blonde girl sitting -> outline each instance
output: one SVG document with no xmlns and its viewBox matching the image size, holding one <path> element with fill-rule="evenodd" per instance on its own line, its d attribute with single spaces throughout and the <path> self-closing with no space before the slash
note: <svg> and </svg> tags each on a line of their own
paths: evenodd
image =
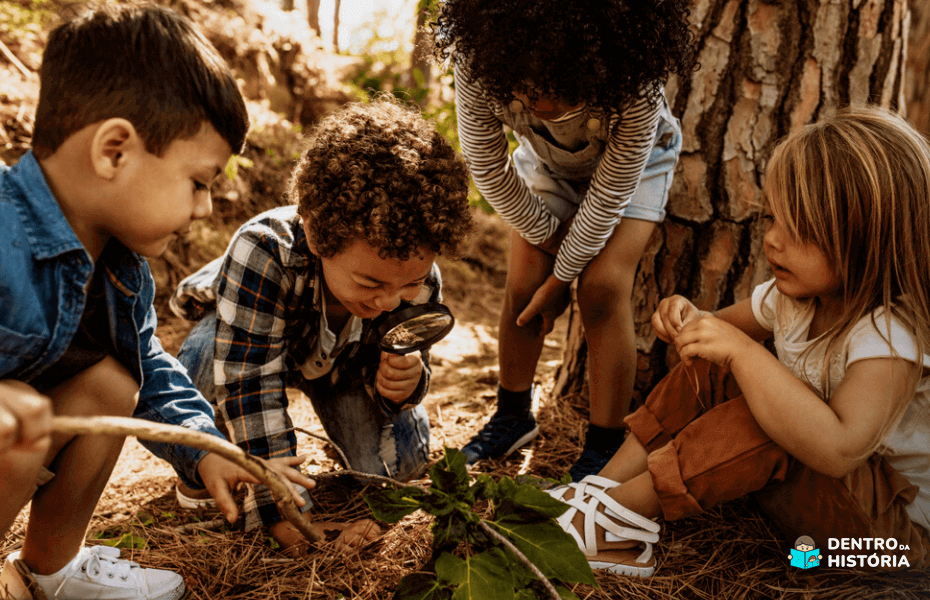
<svg viewBox="0 0 930 600">
<path fill-rule="evenodd" d="M 680 295 L 664 299 L 651 319 L 659 338 L 675 345 L 683 361 L 652 391 L 644 406 L 624 420 L 631 434 L 599 475 L 548 491 L 572 506 L 559 521 L 585 551 L 593 568 L 650 577 L 656 563 L 650 552 L 661 528 L 652 518 L 674 520 L 699 514 L 716 504 L 754 493 L 788 541 L 807 534 L 825 550 L 827 565 L 890 568 L 927 566 L 930 561 L 930 356 L 930 205 L 930 149 L 925 139 L 900 117 L 877 108 L 850 110 L 792 133 L 772 154 L 764 187 L 764 207 L 771 224 L 763 248 L 775 278 L 757 287 L 750 298 L 713 313 L 702 312 Z M 895 538 L 897 549 L 827 549 L 829 539 Z M 777 359 L 758 342 L 774 336 Z M 876 554 L 876 565 L 851 555 Z"/>
</svg>

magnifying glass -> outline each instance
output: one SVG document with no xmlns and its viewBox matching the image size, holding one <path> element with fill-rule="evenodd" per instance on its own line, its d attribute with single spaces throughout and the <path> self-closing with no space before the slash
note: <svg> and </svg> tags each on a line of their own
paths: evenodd
<svg viewBox="0 0 930 600">
<path fill-rule="evenodd" d="M 373 322 L 374 334 L 382 351 L 402 355 L 427 348 L 447 336 L 454 327 L 455 320 L 450 310 L 444 304 L 432 302 L 423 304 L 405 306 L 385 315 L 382 322 Z"/>
</svg>

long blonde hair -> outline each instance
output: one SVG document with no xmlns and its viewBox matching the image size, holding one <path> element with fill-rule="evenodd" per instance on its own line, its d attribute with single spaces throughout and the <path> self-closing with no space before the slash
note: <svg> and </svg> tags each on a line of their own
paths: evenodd
<svg viewBox="0 0 930 600">
<path fill-rule="evenodd" d="M 879 332 L 889 332 L 892 315 L 899 320 L 915 335 L 919 360 L 930 347 L 930 148 L 926 139 L 900 116 L 875 106 L 845 109 L 834 116 L 794 131 L 775 149 L 768 166 L 764 189 L 768 208 L 795 241 L 814 244 L 825 255 L 842 284 L 843 314 L 818 343 L 826 344 L 826 361 L 859 321 L 868 315 Z M 896 423 L 909 403 L 902 402 L 873 445 L 873 450 Z M 829 364 L 824 365 L 824 399 L 829 399 Z M 883 329 L 874 322 L 876 310 L 884 307 Z"/>
</svg>

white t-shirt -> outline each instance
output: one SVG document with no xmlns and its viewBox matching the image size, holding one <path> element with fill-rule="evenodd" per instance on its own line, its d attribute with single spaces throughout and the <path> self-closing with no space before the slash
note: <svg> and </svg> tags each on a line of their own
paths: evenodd
<svg viewBox="0 0 930 600">
<path fill-rule="evenodd" d="M 825 344 L 820 345 L 799 361 L 802 354 L 817 340 L 807 340 L 814 313 L 813 304 L 800 302 L 779 293 L 773 279 L 756 287 L 752 296 L 752 311 L 760 325 L 774 334 L 774 344 L 779 360 L 797 376 L 823 396 L 822 377 L 824 361 Z M 906 507 L 912 521 L 930 530 L 930 377 L 924 377 L 919 383 L 915 396 L 909 404 L 899 424 L 886 435 L 878 452 L 912 484 L 918 486 L 920 490 L 914 502 Z M 875 323 L 880 329 L 876 329 L 870 317 L 863 318 L 837 348 L 830 360 L 829 378 L 831 391 L 836 389 L 843 378 L 849 365 L 861 359 L 893 356 L 892 345 L 899 358 L 918 362 L 915 339 L 906 327 L 895 318 L 891 319 L 890 328 L 886 327 L 882 309 L 875 311 Z M 924 354 L 923 364 L 930 367 L 930 355 Z"/>
</svg>

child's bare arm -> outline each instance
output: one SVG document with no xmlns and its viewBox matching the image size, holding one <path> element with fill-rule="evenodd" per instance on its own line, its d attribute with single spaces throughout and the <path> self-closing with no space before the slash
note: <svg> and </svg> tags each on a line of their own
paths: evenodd
<svg viewBox="0 0 930 600">
<path fill-rule="evenodd" d="M 866 458 L 877 435 L 893 416 L 895 409 L 908 400 L 918 369 L 913 363 L 897 358 L 870 358 L 852 363 L 828 404 L 766 349 L 732 324 L 713 316 L 703 315 L 687 324 L 677 336 L 676 345 L 684 362 L 700 357 L 730 368 L 756 420 L 770 438 L 803 463 L 817 471 L 833 477 L 844 475 Z"/>
<path fill-rule="evenodd" d="M 39 393 L 32 387 L 20 381 L 7 379 L 0 381 L 0 454 L 13 450 L 29 452 L 46 452 L 51 444 L 51 420 L 53 415 L 51 402 L 49 398 Z"/>
<path fill-rule="evenodd" d="M 909 400 L 914 379 L 920 373 L 916 365 L 903 359 L 875 358 L 858 361 L 849 366 L 845 376 L 827 404 L 823 400 L 768 352 L 757 352 L 748 352 L 733 362 L 731 366 L 753 414 L 763 429 L 773 440 L 806 465 L 817 471 L 833 477 L 842 477 L 866 459 L 879 433 L 894 415 L 896 409 Z"/>
</svg>

